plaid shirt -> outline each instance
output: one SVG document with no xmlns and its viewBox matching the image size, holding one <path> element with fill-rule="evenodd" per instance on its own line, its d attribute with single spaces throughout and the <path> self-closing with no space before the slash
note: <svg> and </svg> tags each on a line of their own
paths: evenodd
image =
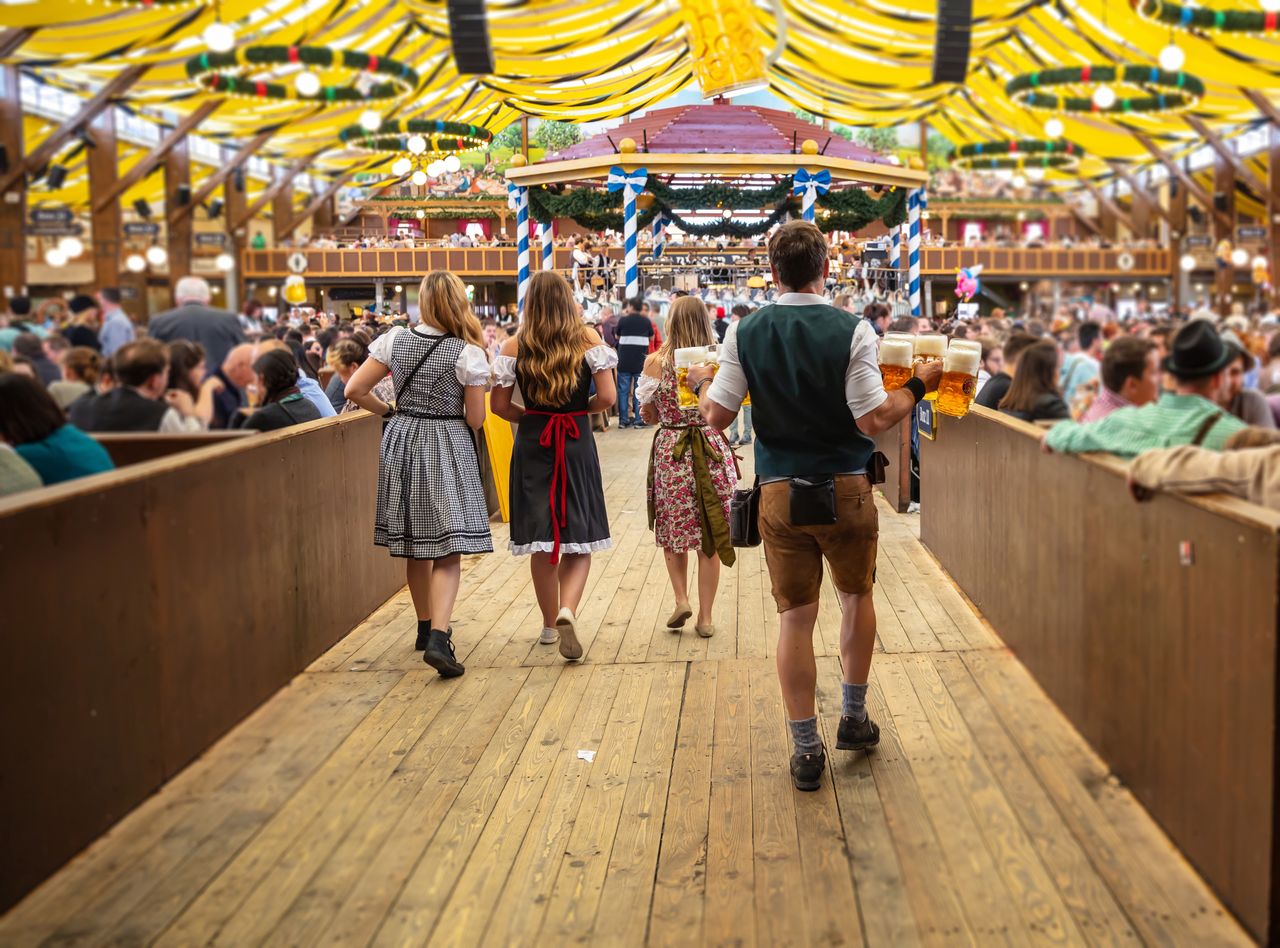
<svg viewBox="0 0 1280 948">
<path fill-rule="evenodd" d="M 1207 420 L 1214 415 L 1220 416 L 1202 440 L 1202 447 L 1220 451 L 1229 436 L 1245 427 L 1243 423 L 1201 396 L 1165 393 L 1155 402 L 1143 406 L 1119 408 L 1100 420 L 1090 423 L 1063 422 L 1050 429 L 1045 442 L 1051 450 L 1062 453 L 1107 452 L 1130 459 L 1148 450 L 1192 443 Z"/>
<path fill-rule="evenodd" d="M 1130 407 L 1132 403 L 1118 394 L 1111 391 L 1104 385 L 1099 385 L 1099 390 L 1088 407 L 1078 420 L 1082 423 L 1096 422 L 1119 408 Z"/>
</svg>

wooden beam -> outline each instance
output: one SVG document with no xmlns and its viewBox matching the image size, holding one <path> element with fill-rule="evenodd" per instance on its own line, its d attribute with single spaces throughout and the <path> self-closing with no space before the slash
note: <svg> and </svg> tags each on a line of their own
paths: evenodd
<svg viewBox="0 0 1280 948">
<path fill-rule="evenodd" d="M 167 211 L 170 222 L 172 223 L 193 212 L 194 208 L 202 204 L 250 158 L 255 154 L 262 145 L 274 135 L 277 129 L 273 128 L 260 133 L 243 145 L 229 161 L 223 163 L 205 180 L 194 194 L 190 204 Z"/>
<path fill-rule="evenodd" d="M 290 226 L 294 220 L 294 187 L 287 187 L 278 191 L 273 199 L 271 208 L 272 226 L 272 246 L 279 246 L 285 237 L 291 230 Z"/>
<path fill-rule="evenodd" d="M 1151 195 L 1143 184 L 1120 163 L 1116 161 L 1108 161 L 1108 165 L 1115 174 L 1128 184 L 1135 199 L 1143 202 L 1167 222 L 1172 223 L 1172 218 L 1156 196 Z"/>
<path fill-rule="evenodd" d="M 112 104 L 117 97 L 125 92 L 149 69 L 149 63 L 127 67 L 110 80 L 72 116 L 65 121 L 22 161 L 12 163 L 9 171 L 0 178 L 0 195 L 9 190 L 18 178 L 39 169 L 50 162 L 71 136 L 91 122 Z"/>
<path fill-rule="evenodd" d="M 229 249 L 235 260 L 235 297 L 242 307 L 246 299 L 245 262 L 244 256 L 248 238 L 247 222 L 237 227 L 232 223 L 238 220 L 244 220 L 247 203 L 247 191 L 237 187 L 235 177 L 231 176 L 224 181 L 224 199 L 223 220 L 227 229 Z"/>
<path fill-rule="evenodd" d="M 193 217 L 187 216 L 176 222 L 170 222 L 167 227 L 168 273 L 170 290 L 174 291 L 178 280 L 190 274 L 192 262 Z M 185 189 L 188 202 L 190 199 L 190 157 L 189 140 L 185 135 L 169 148 L 165 156 L 165 208 L 178 206 L 180 193 Z"/>
<path fill-rule="evenodd" d="M 1260 177 L 1253 172 L 1240 158 L 1232 148 L 1210 127 L 1202 120 L 1189 113 L 1185 113 L 1182 118 L 1190 127 L 1203 137 L 1218 155 L 1232 167 L 1236 177 L 1242 181 L 1261 197 L 1266 194 L 1266 188 Z"/>
<path fill-rule="evenodd" d="M 1081 177 L 1080 182 L 1094 197 L 1097 202 L 1120 223 L 1124 225 L 1135 239 L 1142 236 L 1139 231 L 1131 215 L 1123 209 L 1099 188 L 1087 179 Z"/>
<path fill-rule="evenodd" d="M 1280 109 L 1263 94 L 1253 89 L 1241 88 L 1240 91 L 1259 111 L 1265 117 L 1275 126 L 1280 126 Z"/>
<path fill-rule="evenodd" d="M 36 32 L 36 28 L 14 28 L 0 32 L 0 59 L 6 59 L 11 56 Z"/>
<path fill-rule="evenodd" d="M 118 201 L 91 212 L 94 285 L 98 287 L 120 287 L 124 292 L 124 307 L 134 316 L 140 318 L 148 315 L 145 274 L 122 273 L 123 236 L 121 207 Z M 87 129 L 92 146 L 86 149 L 90 193 L 105 192 L 115 183 L 118 173 L 118 146 L 114 109 L 107 108 L 99 111 Z"/>
<path fill-rule="evenodd" d="M 334 179 L 322 193 L 314 197 L 283 231 L 277 230 L 277 239 L 290 236 L 302 222 L 312 217 L 323 204 L 337 194 L 338 190 L 353 178 L 355 174 L 362 170 L 359 166 L 348 170 Z"/>
<path fill-rule="evenodd" d="M 1273 301 L 1280 295 L 1277 285 L 1280 274 L 1280 208 L 1280 123 L 1269 126 L 1268 151 L 1268 188 L 1266 204 L 1267 219 L 1266 224 L 1269 236 L 1268 245 L 1269 269 Z"/>
<path fill-rule="evenodd" d="M 1189 175 L 1180 164 L 1164 153 L 1155 142 L 1143 133 L 1133 132 L 1132 137 L 1136 140 L 1166 168 L 1188 191 L 1191 197 L 1221 223 L 1231 226 L 1230 220 L 1215 207 L 1212 196 Z"/>
<path fill-rule="evenodd" d="M 0 201 L 0 294 L 25 295 L 27 282 L 25 230 L 26 224 L 26 180 L 21 178 L 6 200 Z M 23 156 L 23 112 L 21 103 L 18 65 L 11 63 L 0 65 L 0 80 L 4 87 L 0 95 L 0 141 L 11 164 L 20 164 Z"/>
<path fill-rule="evenodd" d="M 1236 168 L 1219 153 L 1213 165 L 1213 188 L 1216 193 L 1224 195 L 1227 204 L 1226 219 L 1225 223 L 1214 218 L 1216 225 L 1213 229 L 1213 243 L 1218 244 L 1225 240 L 1235 244 L 1236 240 L 1235 222 L 1236 214 Z M 1228 263 L 1225 267 L 1219 266 L 1214 282 L 1216 308 L 1221 315 L 1226 316 L 1231 312 L 1231 299 L 1236 280 L 1236 264 Z"/>
<path fill-rule="evenodd" d="M 1186 245 L 1188 192 L 1185 187 L 1173 188 L 1173 179 L 1169 179 L 1166 185 L 1169 191 L 1170 255 L 1171 300 L 1174 308 L 1178 309 L 1185 305 L 1190 299 L 1189 275 L 1181 271 L 1181 257 Z"/>
<path fill-rule="evenodd" d="M 203 103 L 194 111 L 185 117 L 161 139 L 158 145 L 136 162 L 125 175 L 119 177 L 112 188 L 105 194 L 94 196 L 94 211 L 103 209 L 110 203 L 118 200 L 129 189 L 144 179 L 169 153 L 179 143 L 185 144 L 187 135 L 223 103 L 224 99 L 214 98 Z"/>
<path fill-rule="evenodd" d="M 291 185 L 296 176 L 310 166 L 316 159 L 321 152 L 317 151 L 297 159 L 286 171 L 283 176 L 273 181 L 271 185 L 245 210 L 243 218 L 233 221 L 233 229 L 237 229 L 242 226 L 274 200 L 281 189 Z"/>
<path fill-rule="evenodd" d="M 1065 202 L 1073 218 L 1099 237 L 1103 236 L 1103 231 L 1097 222 L 1085 215 L 1080 209 L 1070 202 Z"/>
<path fill-rule="evenodd" d="M 390 178 L 383 184 L 378 185 L 365 201 L 368 201 L 381 196 L 393 187 L 409 179 L 409 174 Z M 361 204 L 339 220 L 338 227 L 346 227 L 364 211 L 370 209 Z"/>
</svg>

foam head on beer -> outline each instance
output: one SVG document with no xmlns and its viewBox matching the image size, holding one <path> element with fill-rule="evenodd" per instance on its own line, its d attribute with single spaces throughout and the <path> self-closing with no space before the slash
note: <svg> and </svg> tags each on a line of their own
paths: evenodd
<svg viewBox="0 0 1280 948">
<path fill-rule="evenodd" d="M 946 351 L 947 337 L 941 334 L 924 333 L 913 337 L 915 359 L 919 361 L 942 359 Z"/>
<path fill-rule="evenodd" d="M 981 346 L 975 342 L 956 340 L 947 349 L 943 362 L 943 375 L 937 391 L 936 407 L 939 412 L 955 417 L 962 417 L 967 414 L 977 391 L 977 377 L 981 360 Z"/>
<path fill-rule="evenodd" d="M 891 391 L 901 388 L 910 378 L 913 372 L 914 345 L 912 335 L 901 333 L 887 333 L 880 344 L 879 359 L 885 389 Z"/>
</svg>

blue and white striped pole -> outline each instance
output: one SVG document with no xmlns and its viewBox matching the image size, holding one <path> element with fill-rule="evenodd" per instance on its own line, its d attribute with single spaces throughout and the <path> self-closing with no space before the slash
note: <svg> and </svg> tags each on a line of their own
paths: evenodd
<svg viewBox="0 0 1280 948">
<path fill-rule="evenodd" d="M 554 270 L 554 257 L 553 234 L 552 222 L 548 221 L 540 224 L 540 229 L 542 248 L 542 270 Z"/>
<path fill-rule="evenodd" d="M 911 191 L 908 197 L 908 218 L 909 232 L 908 255 L 909 283 L 909 295 L 912 314 L 915 318 L 921 316 L 920 242 L 921 234 L 921 213 L 928 204 L 924 187 Z"/>
<path fill-rule="evenodd" d="M 666 229 L 671 220 L 664 213 L 658 213 L 653 219 L 652 225 L 653 233 L 653 259 L 660 259 L 665 252 L 666 236 Z"/>
<path fill-rule="evenodd" d="M 530 225 L 528 187 L 515 185 L 513 193 L 516 202 L 517 220 L 518 271 L 517 300 L 518 312 L 523 313 L 523 308 L 530 278 Z"/>
<path fill-rule="evenodd" d="M 898 270 L 900 263 L 900 242 L 901 240 L 900 227 L 896 226 L 892 229 L 891 236 L 891 240 L 888 258 L 888 263 L 891 270 Z"/>
<path fill-rule="evenodd" d="M 813 222 L 815 218 L 815 210 L 816 196 L 827 194 L 831 181 L 831 175 L 829 170 L 824 169 L 812 174 L 807 169 L 801 168 L 796 171 L 793 182 L 793 195 L 802 196 L 802 216 L 805 221 Z"/>
<path fill-rule="evenodd" d="M 638 297 L 640 292 L 638 270 L 639 259 L 637 237 L 636 200 L 647 182 L 647 170 L 642 168 L 629 172 L 618 166 L 610 168 L 608 179 L 608 191 L 613 192 L 621 190 L 623 194 L 624 224 L 624 249 L 626 284 L 625 296 L 629 300 Z"/>
</svg>

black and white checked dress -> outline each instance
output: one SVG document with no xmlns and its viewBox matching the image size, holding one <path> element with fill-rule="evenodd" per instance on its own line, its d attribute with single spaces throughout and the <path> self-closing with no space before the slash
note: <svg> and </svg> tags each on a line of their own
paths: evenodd
<svg viewBox="0 0 1280 948">
<path fill-rule="evenodd" d="M 393 556 L 430 560 L 451 555 L 491 552 L 493 548 L 484 493 L 473 436 L 464 419 L 464 390 L 456 369 L 464 355 L 465 341 L 451 336 L 441 336 L 420 328 L 395 330 L 372 345 L 371 355 L 389 365 L 398 394 L 397 412 L 386 426 L 381 443 L 379 485 L 375 521 L 375 544 L 387 547 Z M 434 350 L 405 387 L 405 380 L 432 346 Z"/>
</svg>

